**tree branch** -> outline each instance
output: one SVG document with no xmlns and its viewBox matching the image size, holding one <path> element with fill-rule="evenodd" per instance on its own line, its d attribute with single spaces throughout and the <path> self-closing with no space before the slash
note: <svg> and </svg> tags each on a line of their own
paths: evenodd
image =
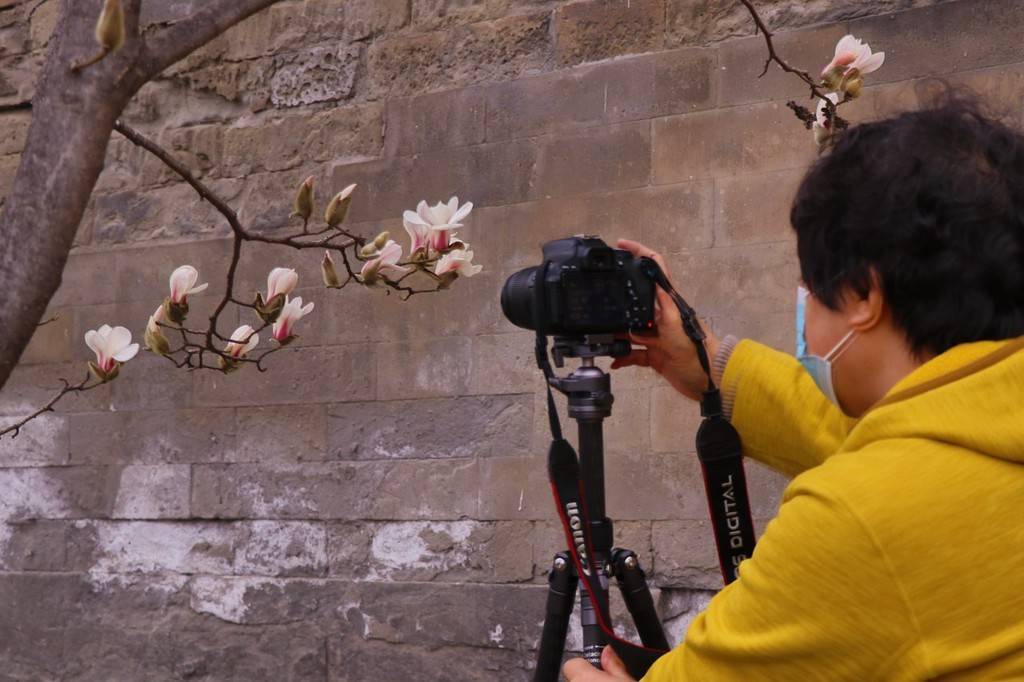
<svg viewBox="0 0 1024 682">
<path fill-rule="evenodd" d="M 87 372 L 85 379 L 78 384 L 72 385 L 65 379 L 60 380 L 65 386 L 50 401 L 36 411 L 17 422 L 8 426 L 0 431 L 0 438 L 10 433 L 12 438 L 17 436 L 22 428 L 31 420 L 36 418 L 47 412 L 53 411 L 55 404 L 63 398 L 67 394 L 71 393 L 88 391 L 103 384 L 103 382 L 98 382 L 93 384 L 89 384 L 90 376 Z"/>
<path fill-rule="evenodd" d="M 145 80 L 148 80 L 187 55 L 206 44 L 234 25 L 265 8 L 282 0 L 207 0 L 201 10 L 183 20 L 162 28 L 148 37 L 141 62 Z"/>
<path fill-rule="evenodd" d="M 773 38 L 774 34 L 770 31 L 758 12 L 752 0 L 738 0 L 746 7 L 755 23 L 757 29 L 764 37 L 768 54 L 762 71 L 759 78 L 766 74 L 772 62 L 776 63 L 784 72 L 794 74 L 809 87 L 811 99 L 817 98 L 824 101 L 830 121 L 834 121 L 836 129 L 846 127 L 847 122 L 836 113 L 837 105 L 828 98 L 826 92 L 821 89 L 819 82 L 815 79 L 805 70 L 795 68 L 779 56 L 774 47 Z M 790 107 L 798 117 L 806 123 L 808 113 L 807 109 L 792 102 Z M 813 121 L 813 114 L 810 114 L 810 120 Z"/>
</svg>

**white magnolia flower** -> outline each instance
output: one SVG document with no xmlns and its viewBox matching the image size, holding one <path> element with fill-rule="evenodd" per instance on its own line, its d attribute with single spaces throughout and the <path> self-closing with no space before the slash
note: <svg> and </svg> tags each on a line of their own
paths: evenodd
<svg viewBox="0 0 1024 682">
<path fill-rule="evenodd" d="M 452 196 L 447 203 L 439 202 L 431 208 L 424 200 L 418 203 L 416 211 L 405 211 L 403 215 L 403 223 L 410 235 L 412 242 L 410 249 L 411 253 L 425 244 L 438 253 L 448 248 L 455 229 L 462 226 L 461 222 L 471 211 L 473 207 L 472 202 L 467 202 L 460 207 L 457 196 Z"/>
<path fill-rule="evenodd" d="M 885 57 L 885 52 L 872 53 L 869 45 L 851 35 L 846 35 L 838 41 L 833 59 L 822 71 L 822 77 L 831 87 L 835 87 L 843 75 L 850 70 L 857 69 L 862 76 L 875 71 L 883 65 Z"/>
<path fill-rule="evenodd" d="M 139 344 L 131 342 L 131 333 L 127 328 L 119 326 L 113 328 L 106 324 L 95 330 L 90 330 L 85 333 L 84 338 L 86 345 L 96 354 L 96 364 L 103 373 L 111 372 L 117 364 L 126 362 L 132 359 L 139 352 Z"/>
<path fill-rule="evenodd" d="M 273 324 L 273 338 L 279 342 L 284 342 L 292 336 L 292 330 L 295 324 L 303 317 L 309 314 L 314 309 L 314 303 L 311 302 L 303 306 L 301 297 L 297 297 L 293 299 L 287 299 L 276 322 Z"/>
<path fill-rule="evenodd" d="M 204 291 L 208 287 L 208 283 L 206 283 L 196 286 L 199 276 L 198 270 L 190 265 L 184 265 L 175 269 L 170 276 L 169 280 L 171 301 L 175 303 L 181 303 L 185 302 L 187 296 Z"/>
<path fill-rule="evenodd" d="M 378 275 L 382 274 L 393 279 L 409 272 L 414 268 L 398 265 L 402 255 L 402 246 L 393 240 L 388 240 L 377 257 L 365 263 L 359 275 L 364 283 L 371 284 L 377 280 Z"/>
<path fill-rule="evenodd" d="M 229 355 L 234 358 L 240 358 L 256 347 L 259 341 L 259 335 L 254 333 L 254 329 L 248 325 L 242 325 L 235 330 L 230 337 L 231 341 L 226 346 L 224 350 Z"/>
<path fill-rule="evenodd" d="M 816 109 L 814 126 L 827 129 L 831 127 L 831 122 L 828 118 L 827 113 L 827 106 L 824 99 L 819 99 Z M 838 104 L 839 96 L 837 93 L 828 93 L 827 96 L 830 101 L 834 104 Z"/>
<path fill-rule="evenodd" d="M 461 276 L 470 277 L 478 273 L 482 270 L 482 266 L 472 264 L 472 260 L 474 255 L 473 251 L 462 249 L 456 249 L 444 255 L 438 262 L 435 267 L 435 274 L 439 276 L 453 272 Z"/>
<path fill-rule="evenodd" d="M 298 275 L 294 269 L 278 267 L 271 270 L 268 276 L 267 283 L 267 294 L 264 301 L 269 302 L 277 295 L 288 295 L 293 291 L 298 281 Z"/>
</svg>

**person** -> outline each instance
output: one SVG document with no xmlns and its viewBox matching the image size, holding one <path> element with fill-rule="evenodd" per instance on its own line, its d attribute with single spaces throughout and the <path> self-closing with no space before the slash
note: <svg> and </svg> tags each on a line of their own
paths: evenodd
<svg viewBox="0 0 1024 682">
<path fill-rule="evenodd" d="M 721 590 L 692 622 L 681 645 L 658 660 L 643 679 L 647 682 L 686 680 L 1024 680 L 1024 250 L 1024 136 L 953 96 L 939 105 L 851 128 L 807 171 L 790 210 L 802 282 L 806 289 L 806 356 L 799 359 L 751 341 L 708 334 L 708 347 L 728 415 L 743 440 L 744 454 L 793 477 L 751 557 L 740 564 L 738 580 Z M 693 400 L 707 383 L 671 300 L 659 291 L 656 331 L 633 337 L 635 350 L 612 367 L 648 366 Z M 601 672 L 580 659 L 568 660 L 563 670 L 570 682 L 594 682 L 630 679 L 607 646 Z M 619 247 L 666 264 L 662 257 L 640 243 L 621 239 Z"/>
</svg>

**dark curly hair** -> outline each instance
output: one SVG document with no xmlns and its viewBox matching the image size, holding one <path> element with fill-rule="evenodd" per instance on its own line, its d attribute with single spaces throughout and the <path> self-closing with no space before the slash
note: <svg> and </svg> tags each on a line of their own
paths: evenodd
<svg viewBox="0 0 1024 682">
<path fill-rule="evenodd" d="M 896 324 L 905 334 L 912 350 L 919 358 L 925 351 L 937 354 L 964 342 L 1012 338 L 1024 334 L 1024 136 L 983 113 L 972 100 L 948 92 L 937 106 L 857 126 L 842 133 L 830 153 L 818 160 L 803 179 L 791 211 L 802 278 L 810 291 L 830 309 L 837 310 L 844 287 L 865 297 L 876 274 Z"/>
</svg>

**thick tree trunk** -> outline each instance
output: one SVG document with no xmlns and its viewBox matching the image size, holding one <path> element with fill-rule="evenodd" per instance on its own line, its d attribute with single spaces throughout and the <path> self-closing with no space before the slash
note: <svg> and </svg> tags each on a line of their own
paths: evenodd
<svg viewBox="0 0 1024 682">
<path fill-rule="evenodd" d="M 140 0 L 124 0 L 129 37 L 121 50 L 76 73 L 69 66 L 94 55 L 98 48 L 92 32 L 103 0 L 62 0 L 59 20 L 51 38 L 47 58 L 33 98 L 33 115 L 20 165 L 0 218 L 0 337 L 0 389 L 5 384 L 56 290 L 78 227 L 103 164 L 113 124 L 133 95 L 143 84 L 174 63 L 240 21 L 279 0 L 208 0 L 199 11 L 185 20 L 148 34 L 144 45 L 137 32 Z"/>
<path fill-rule="evenodd" d="M 113 125 L 132 93 L 117 93 L 111 68 L 116 60 L 105 60 L 76 74 L 68 66 L 74 61 L 92 56 L 99 49 L 92 34 L 99 8 L 99 1 L 64 0 L 33 100 L 33 116 L 21 162 L 0 218 L 0 303 L 0 387 L 6 381 L 61 281 L 61 274 L 85 208 L 101 169 Z"/>
</svg>

